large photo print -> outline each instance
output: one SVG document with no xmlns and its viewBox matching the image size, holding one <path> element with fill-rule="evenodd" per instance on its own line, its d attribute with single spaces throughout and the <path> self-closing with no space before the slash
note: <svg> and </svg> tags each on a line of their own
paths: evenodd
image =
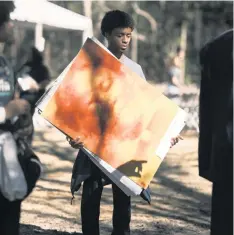
<svg viewBox="0 0 234 235">
<path fill-rule="evenodd" d="M 157 149 L 175 117 L 180 110 L 178 106 L 172 102 L 163 95 L 152 85 L 138 76 L 106 50 L 91 39 L 87 39 L 65 75 L 63 80 L 52 97 L 47 104 L 42 112 L 42 116 L 59 129 L 72 138 L 75 138 L 79 136 L 85 147 L 107 163 L 127 176 L 144 189 L 148 186 L 163 159 L 157 153 Z"/>
</svg>

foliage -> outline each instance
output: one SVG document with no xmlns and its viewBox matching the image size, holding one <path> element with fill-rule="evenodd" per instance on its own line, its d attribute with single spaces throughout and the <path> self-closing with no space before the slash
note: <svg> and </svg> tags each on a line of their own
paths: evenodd
<svg viewBox="0 0 234 235">
<path fill-rule="evenodd" d="M 185 22 L 187 26 L 186 55 L 186 72 L 185 76 L 192 82 L 199 82 L 199 73 L 198 58 L 199 50 L 205 43 L 224 31 L 233 27 L 233 2 L 221 1 L 135 1 L 106 1 L 100 0 L 98 1 L 93 1 L 91 6 L 94 34 L 100 41 L 104 40 L 100 33 L 100 23 L 103 16 L 106 11 L 116 9 L 120 9 L 132 14 L 136 22 L 137 31 L 141 37 L 139 37 L 137 51 L 138 61 L 142 66 L 147 78 L 155 82 L 164 82 L 168 80 L 167 73 L 166 62 L 169 56 L 174 53 L 176 48 L 181 42 L 181 28 Z M 63 61 L 69 61 L 80 46 L 80 39 L 76 41 L 75 38 L 80 36 L 76 33 L 69 32 L 70 36 L 68 37 L 66 32 L 57 33 L 51 29 L 45 33 L 47 40 L 51 40 L 51 47 L 58 47 L 53 49 L 57 54 L 55 52 L 52 59 L 54 64 L 61 64 L 59 71 L 56 73 L 61 72 L 61 68 L 65 62 L 57 61 L 60 57 L 57 55 L 59 51 L 63 53 L 63 58 L 68 57 Z M 52 2 L 80 14 L 85 14 L 84 8 L 84 4 L 87 4 L 87 0 L 83 1 L 54 1 Z M 136 3 L 138 8 L 143 11 L 151 17 L 156 25 L 156 29 L 153 31 L 150 23 L 150 19 L 140 14 L 136 13 Z M 70 49 L 72 52 L 63 52 Z M 74 41 L 70 44 L 68 40 Z M 58 38 L 59 43 L 55 42 Z M 68 43 L 69 47 L 65 48 Z M 131 55 L 129 50 L 129 56 Z"/>
</svg>

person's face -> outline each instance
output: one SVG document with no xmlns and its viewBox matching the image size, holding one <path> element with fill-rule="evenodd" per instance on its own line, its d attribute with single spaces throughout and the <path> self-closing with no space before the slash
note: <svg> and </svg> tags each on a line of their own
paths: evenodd
<svg viewBox="0 0 234 235">
<path fill-rule="evenodd" d="M 131 40 L 132 34 L 132 29 L 130 28 L 115 28 L 111 33 L 107 35 L 108 44 L 109 48 L 110 48 L 114 51 L 121 52 L 123 53 L 128 47 Z"/>
<path fill-rule="evenodd" d="M 0 42 L 9 42 L 13 41 L 13 23 L 10 21 L 8 21 L 4 23 L 0 26 Z"/>
</svg>

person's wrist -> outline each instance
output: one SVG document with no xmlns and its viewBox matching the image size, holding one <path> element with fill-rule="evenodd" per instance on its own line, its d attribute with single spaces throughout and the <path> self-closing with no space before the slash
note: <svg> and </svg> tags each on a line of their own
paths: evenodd
<svg viewBox="0 0 234 235">
<path fill-rule="evenodd" d="M 4 123 L 7 118 L 7 116 L 6 111 L 4 107 L 0 107 L 0 123 Z"/>
</svg>

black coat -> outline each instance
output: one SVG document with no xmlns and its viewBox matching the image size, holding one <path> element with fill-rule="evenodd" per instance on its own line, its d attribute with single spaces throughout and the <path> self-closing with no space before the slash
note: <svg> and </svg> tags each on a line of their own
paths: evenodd
<svg viewBox="0 0 234 235">
<path fill-rule="evenodd" d="M 213 182 L 211 219 L 211 235 L 219 235 L 223 234 L 228 235 L 233 235 L 233 30 L 224 33 L 209 43 L 201 50 L 200 57 L 202 72 L 200 96 L 200 126 L 199 149 L 199 172 L 201 176 Z"/>
<path fill-rule="evenodd" d="M 202 71 L 201 76 L 200 103 L 200 125 L 199 148 L 199 175 L 213 182 L 222 179 L 228 165 L 232 166 L 233 152 L 233 73 L 233 29 L 224 33 L 205 45 L 200 52 L 200 62 Z"/>
</svg>

